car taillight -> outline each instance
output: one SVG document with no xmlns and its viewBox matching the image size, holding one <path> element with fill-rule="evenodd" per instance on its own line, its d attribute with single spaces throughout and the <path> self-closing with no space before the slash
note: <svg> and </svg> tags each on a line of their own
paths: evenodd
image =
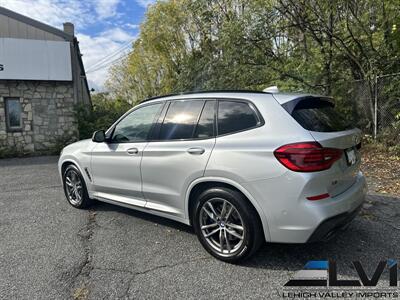
<svg viewBox="0 0 400 300">
<path fill-rule="evenodd" d="M 304 142 L 300 143 L 288 144 L 280 147 L 273 152 L 275 156 L 284 166 L 293 171 L 302 172 L 312 172 L 325 170 L 330 168 L 334 162 L 340 159 L 343 153 L 343 150 L 332 148 L 325 148 L 316 142 Z"/>
</svg>

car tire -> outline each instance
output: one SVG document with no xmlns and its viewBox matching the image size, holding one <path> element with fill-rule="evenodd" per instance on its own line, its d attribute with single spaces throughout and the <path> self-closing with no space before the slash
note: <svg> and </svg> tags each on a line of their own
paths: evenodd
<svg viewBox="0 0 400 300">
<path fill-rule="evenodd" d="M 226 187 L 217 187 L 208 189 L 199 194 L 192 215 L 192 223 L 199 241 L 208 252 L 219 260 L 232 263 L 238 262 L 250 257 L 256 252 L 264 241 L 262 225 L 257 212 L 244 195 L 237 191 Z"/>
<path fill-rule="evenodd" d="M 75 165 L 71 164 L 66 167 L 63 173 L 63 187 L 65 195 L 69 204 L 76 208 L 82 209 L 90 206 L 93 201 L 89 198 L 86 185 L 83 177 L 81 173 Z"/>
</svg>

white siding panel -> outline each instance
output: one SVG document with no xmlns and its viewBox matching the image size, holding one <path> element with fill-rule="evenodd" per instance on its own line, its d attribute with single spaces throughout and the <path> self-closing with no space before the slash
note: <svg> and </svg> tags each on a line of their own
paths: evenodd
<svg viewBox="0 0 400 300">
<path fill-rule="evenodd" d="M 15 20 L 11 18 L 8 18 L 9 30 L 9 36 L 14 37 L 19 37 L 18 34 L 18 21 Z"/>
<path fill-rule="evenodd" d="M 5 15 L 0 14 L 0 38 L 13 38 L 30 39 L 53 40 L 58 41 L 62 41 L 66 40 L 61 37 L 50 32 L 44 31 L 41 29 L 20 21 L 16 20 Z"/>
<path fill-rule="evenodd" d="M 28 38 L 27 33 L 27 24 L 20 22 L 18 22 L 18 38 L 26 39 Z"/>
<path fill-rule="evenodd" d="M 70 43 L 58 41 L 47 41 L 24 39 L 0 38 L 0 64 L 4 65 L 4 70 L 0 72 L 0 79 L 40 80 L 72 81 Z"/>
<path fill-rule="evenodd" d="M 27 26 L 27 35 L 28 37 L 26 38 L 30 38 L 37 39 L 37 35 L 36 33 L 37 29 L 36 28 L 31 26 Z"/>
<path fill-rule="evenodd" d="M 45 40 L 45 33 L 44 31 L 37 28 L 35 28 L 35 35 L 32 35 L 32 38 L 35 39 Z"/>
<path fill-rule="evenodd" d="M 9 35 L 9 26 L 8 17 L 4 15 L 0 15 L 0 37 L 8 37 Z"/>
</svg>

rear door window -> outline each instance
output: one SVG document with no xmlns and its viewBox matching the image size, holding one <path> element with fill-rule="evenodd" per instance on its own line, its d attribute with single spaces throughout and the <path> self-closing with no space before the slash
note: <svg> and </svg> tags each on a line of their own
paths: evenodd
<svg viewBox="0 0 400 300">
<path fill-rule="evenodd" d="M 332 102 L 324 99 L 312 98 L 301 100 L 297 103 L 291 112 L 289 111 L 294 119 L 304 128 L 311 131 L 322 132 L 332 132 L 348 130 L 353 128 L 350 124 L 350 122 L 345 119 L 342 114 L 335 110 L 334 105 Z M 287 107 L 291 105 L 283 105 Z"/>
<path fill-rule="evenodd" d="M 196 126 L 202 109 L 204 105 L 204 101 L 200 100 L 178 100 L 171 102 L 165 117 L 160 131 L 159 140 L 173 140 L 190 139 L 193 137 L 194 131 Z"/>
<path fill-rule="evenodd" d="M 256 127 L 259 123 L 259 120 L 254 110 L 250 107 L 249 103 L 245 102 L 224 100 L 220 100 L 218 110 L 218 135 L 228 134 Z"/>
<path fill-rule="evenodd" d="M 205 102 L 205 104 L 195 131 L 194 138 L 205 139 L 205 138 L 209 138 L 214 136 L 214 130 L 215 108 L 215 101 L 209 101 L 211 100 Z"/>
</svg>

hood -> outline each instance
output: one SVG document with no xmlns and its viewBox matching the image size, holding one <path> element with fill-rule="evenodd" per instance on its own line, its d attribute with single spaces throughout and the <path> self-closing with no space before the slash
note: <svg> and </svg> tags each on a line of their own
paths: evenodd
<svg viewBox="0 0 400 300">
<path fill-rule="evenodd" d="M 94 144 L 93 143 L 91 139 L 84 139 L 68 145 L 63 148 L 62 153 L 63 154 L 70 154 L 78 150 L 81 151 L 88 148 L 88 147 L 92 147 L 90 146 Z"/>
</svg>

